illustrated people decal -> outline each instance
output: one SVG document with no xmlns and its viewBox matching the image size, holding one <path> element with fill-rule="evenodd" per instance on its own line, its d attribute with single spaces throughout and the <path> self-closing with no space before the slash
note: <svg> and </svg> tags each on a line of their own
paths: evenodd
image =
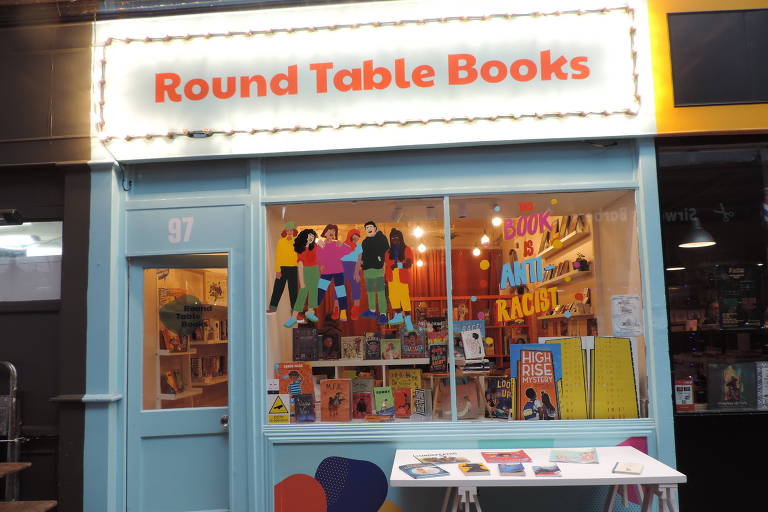
<svg viewBox="0 0 768 512">
<path fill-rule="evenodd" d="M 293 241 L 297 234 L 296 226 L 294 222 L 288 221 L 285 225 L 277 242 L 275 253 L 275 279 L 272 294 L 266 314 L 275 314 L 287 283 L 288 287 L 291 309 L 294 307 L 298 293 L 299 284 L 297 266 L 297 254 L 293 246 Z"/>
<path fill-rule="evenodd" d="M 402 232 L 394 228 L 390 231 L 389 242 L 389 249 L 386 254 L 385 261 L 385 278 L 388 286 L 389 298 L 394 314 L 393 318 L 387 322 L 391 325 L 399 325 L 405 323 L 406 330 L 410 332 L 414 330 L 410 313 L 411 309 L 410 292 L 409 286 L 411 282 L 413 259 L 412 251 L 405 244 Z"/>
<path fill-rule="evenodd" d="M 346 288 L 344 282 L 344 270 L 342 258 L 351 252 L 352 248 L 338 240 L 338 226 L 329 223 L 323 230 L 318 241 L 318 260 L 320 271 L 320 275 L 318 295 L 318 303 L 321 303 L 331 282 L 334 284 L 336 303 L 333 309 L 332 318 L 347 321 L 347 306 Z"/>
<path fill-rule="evenodd" d="M 352 305 L 348 316 L 353 320 L 358 320 L 360 313 L 360 301 L 361 297 L 360 274 L 360 256 L 362 252 L 362 245 L 359 241 L 361 237 L 359 230 L 351 228 L 348 232 L 344 243 L 351 251 L 341 258 L 343 266 L 344 276 L 345 282 L 349 284 Z"/>
<path fill-rule="evenodd" d="M 293 313 L 290 319 L 283 324 L 289 328 L 295 326 L 298 322 L 298 314 L 303 311 L 306 303 L 305 318 L 316 323 L 318 319 L 313 310 L 318 306 L 318 286 L 320 275 L 317 263 L 316 241 L 317 233 L 311 229 L 303 229 L 294 240 L 294 250 L 297 254 L 297 265 L 300 288 L 296 302 L 293 308 Z"/>
<path fill-rule="evenodd" d="M 385 262 L 385 256 L 390 246 L 386 236 L 378 230 L 377 225 L 372 221 L 368 221 L 364 226 L 366 237 L 362 243 L 361 262 L 368 300 L 368 309 L 359 316 L 364 318 L 377 319 L 379 324 L 386 324 L 388 320 L 386 314 L 387 308 L 386 301 L 384 268 Z"/>
</svg>

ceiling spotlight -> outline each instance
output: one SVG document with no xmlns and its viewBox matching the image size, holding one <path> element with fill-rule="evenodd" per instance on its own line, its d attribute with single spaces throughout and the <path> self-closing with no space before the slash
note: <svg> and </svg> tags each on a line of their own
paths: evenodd
<svg viewBox="0 0 768 512">
<path fill-rule="evenodd" d="M 417 250 L 421 253 L 422 253 L 426 252 L 427 248 L 425 245 L 425 244 L 422 243 L 418 245 Z"/>
<path fill-rule="evenodd" d="M 426 216 L 427 220 L 432 221 L 437 219 L 436 214 L 435 207 L 433 206 L 426 206 Z"/>
<path fill-rule="evenodd" d="M 501 217 L 497 216 L 494 216 L 491 220 L 492 225 L 495 227 L 501 226 L 502 222 L 503 222 Z"/>
<path fill-rule="evenodd" d="M 463 201 L 455 203 L 457 204 L 457 216 L 459 219 L 463 219 L 467 217 L 467 206 L 466 202 Z"/>
<path fill-rule="evenodd" d="M 698 248 L 712 246 L 716 244 L 716 243 L 711 234 L 702 228 L 700 220 L 699 221 L 698 217 L 693 219 L 691 228 L 683 240 L 684 241 L 677 246 L 683 248 Z"/>
<path fill-rule="evenodd" d="M 424 231 L 421 227 L 417 225 L 413 230 L 412 232 L 414 237 L 419 238 L 423 237 Z"/>
<path fill-rule="evenodd" d="M 424 266 L 424 261 L 420 259 L 416 261 L 416 266 L 420 268 Z"/>
<path fill-rule="evenodd" d="M 493 211 L 498 212 L 502 211 L 501 210 L 501 206 L 497 204 L 494 204 L 493 209 Z"/>
<path fill-rule="evenodd" d="M 478 257 L 476 256 L 480 256 L 481 252 L 481 251 L 478 247 L 474 247 L 472 251 L 473 256 Z"/>
<path fill-rule="evenodd" d="M 486 233 L 484 233 L 481 238 L 481 243 L 483 246 L 487 246 L 490 242 L 490 239 Z"/>
</svg>

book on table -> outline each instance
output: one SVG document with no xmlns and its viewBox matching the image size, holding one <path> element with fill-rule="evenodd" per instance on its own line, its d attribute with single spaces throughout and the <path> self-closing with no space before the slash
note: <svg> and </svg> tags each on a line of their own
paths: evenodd
<svg viewBox="0 0 768 512">
<path fill-rule="evenodd" d="M 587 464 L 595 464 L 599 463 L 597 452 L 595 448 L 577 448 L 573 449 L 552 449 L 550 453 L 549 462 L 563 462 Z"/>
<path fill-rule="evenodd" d="M 641 474 L 643 470 L 643 464 L 639 463 L 631 462 L 617 462 L 614 466 L 612 473 L 633 474 Z"/>
<path fill-rule="evenodd" d="M 459 463 L 458 467 L 465 476 L 487 476 L 491 474 L 488 468 L 485 464 L 477 462 L 469 462 L 465 463 Z"/>
<path fill-rule="evenodd" d="M 426 453 L 416 454 L 413 456 L 422 463 L 445 464 L 470 462 L 466 457 L 459 456 L 457 452 L 424 452 Z"/>
<path fill-rule="evenodd" d="M 536 465 L 532 466 L 533 471 L 536 476 L 545 477 L 561 477 L 561 472 L 559 466 L 555 464 L 540 466 Z"/>
<path fill-rule="evenodd" d="M 419 479 L 444 476 L 450 475 L 448 474 L 450 473 L 432 463 L 414 463 L 399 466 L 400 469 L 414 479 Z"/>
<path fill-rule="evenodd" d="M 513 463 L 532 462 L 532 460 L 528 454 L 523 450 L 519 450 L 515 451 L 482 452 L 480 453 L 486 461 L 490 463 Z"/>
<path fill-rule="evenodd" d="M 523 465 L 519 463 L 499 463 L 498 466 L 500 476 L 526 476 L 525 470 Z"/>
</svg>

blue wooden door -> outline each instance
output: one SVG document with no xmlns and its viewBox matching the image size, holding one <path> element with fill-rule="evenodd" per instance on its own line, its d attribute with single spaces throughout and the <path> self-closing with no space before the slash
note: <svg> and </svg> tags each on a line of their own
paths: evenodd
<svg viewBox="0 0 768 512">
<path fill-rule="evenodd" d="M 129 306 L 128 319 L 126 503 L 128 511 L 159 512 L 247 510 L 246 461 L 244 397 L 245 384 L 246 320 L 242 230 L 237 228 L 244 217 L 240 208 L 195 209 L 128 212 L 128 252 L 145 256 L 129 256 Z M 216 229 L 222 220 L 230 222 L 227 230 Z"/>
</svg>

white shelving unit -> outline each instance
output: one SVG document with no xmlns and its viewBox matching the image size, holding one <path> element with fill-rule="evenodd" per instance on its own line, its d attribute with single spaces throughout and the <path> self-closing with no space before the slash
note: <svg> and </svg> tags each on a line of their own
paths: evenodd
<svg viewBox="0 0 768 512">
<path fill-rule="evenodd" d="M 384 371 L 384 367 L 400 366 L 421 365 L 429 364 L 429 357 L 423 358 L 393 359 L 379 359 L 375 360 L 357 359 L 322 360 L 308 362 L 314 367 L 335 367 L 334 378 L 340 378 L 340 368 L 367 366 L 375 366 L 382 367 L 382 372 L 384 384 L 387 385 L 386 371 Z"/>
</svg>

